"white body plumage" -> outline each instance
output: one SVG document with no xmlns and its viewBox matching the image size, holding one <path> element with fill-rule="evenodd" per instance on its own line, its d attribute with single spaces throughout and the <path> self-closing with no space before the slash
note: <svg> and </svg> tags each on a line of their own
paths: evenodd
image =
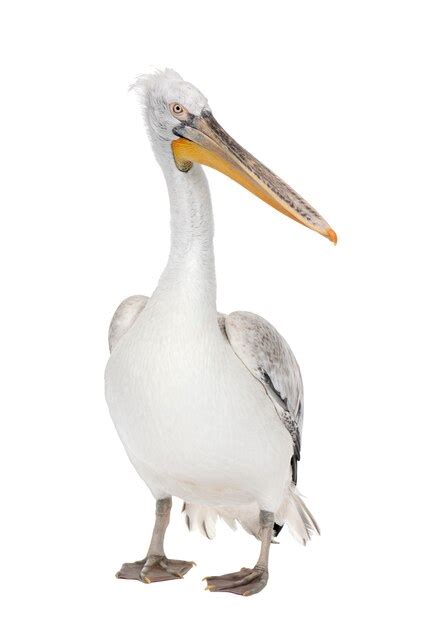
<svg viewBox="0 0 429 626">
<path fill-rule="evenodd" d="M 290 460 L 293 448 L 291 437 L 280 421 L 275 409 L 262 384 L 257 381 L 233 352 L 226 337 L 222 335 L 216 320 L 211 325 L 196 319 L 195 311 L 180 302 L 180 297 L 159 302 L 156 292 L 131 329 L 113 351 L 106 373 L 107 397 L 112 417 L 132 462 L 157 499 L 170 495 L 178 496 L 188 502 L 213 506 L 238 505 L 256 502 L 261 509 L 277 511 L 285 497 L 290 479 Z M 177 333 L 177 308 L 183 318 Z"/>
</svg>

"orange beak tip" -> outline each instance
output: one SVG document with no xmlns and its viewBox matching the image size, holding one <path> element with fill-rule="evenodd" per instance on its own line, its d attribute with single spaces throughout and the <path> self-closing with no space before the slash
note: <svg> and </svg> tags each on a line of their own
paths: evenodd
<svg viewBox="0 0 429 626">
<path fill-rule="evenodd" d="M 329 229 L 326 234 L 326 236 L 335 246 L 337 243 L 337 236 L 336 232 L 332 229 Z"/>
</svg>

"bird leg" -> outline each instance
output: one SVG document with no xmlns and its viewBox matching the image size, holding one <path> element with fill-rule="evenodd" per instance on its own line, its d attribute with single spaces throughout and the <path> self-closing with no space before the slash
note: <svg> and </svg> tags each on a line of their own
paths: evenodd
<svg viewBox="0 0 429 626">
<path fill-rule="evenodd" d="M 259 592 L 266 586 L 268 579 L 268 561 L 274 521 L 274 517 L 273 513 L 266 511 L 260 511 L 260 530 L 261 546 L 259 558 L 254 568 L 243 568 L 239 571 L 220 576 L 210 576 L 205 578 L 207 585 L 206 589 L 213 592 L 228 592 L 246 596 L 255 594 Z"/>
<path fill-rule="evenodd" d="M 138 580 L 145 583 L 157 582 L 168 580 L 181 579 L 192 567 L 196 563 L 185 561 L 168 559 L 165 554 L 164 549 L 164 536 L 170 520 L 170 512 L 172 504 L 171 496 L 156 501 L 156 518 L 151 540 L 147 555 L 144 559 L 133 563 L 124 563 L 116 576 L 116 578 Z"/>
</svg>

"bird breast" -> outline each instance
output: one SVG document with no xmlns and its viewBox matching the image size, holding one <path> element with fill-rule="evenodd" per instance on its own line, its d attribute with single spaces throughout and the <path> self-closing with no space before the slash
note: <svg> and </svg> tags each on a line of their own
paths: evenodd
<svg viewBox="0 0 429 626">
<path fill-rule="evenodd" d="M 232 351 L 227 340 L 216 328 L 216 332 L 176 336 L 156 330 L 148 324 L 144 328 L 131 328 L 112 353 L 106 371 L 106 397 L 115 426 L 130 457 L 159 476 L 176 477 L 179 481 L 204 485 L 206 490 L 217 485 L 235 484 L 243 490 L 243 485 L 249 483 L 249 472 L 256 474 L 252 482 L 261 489 L 271 474 L 287 472 L 288 458 L 287 449 L 291 447 L 290 436 L 281 424 L 273 405 L 262 386 L 245 367 Z"/>
</svg>

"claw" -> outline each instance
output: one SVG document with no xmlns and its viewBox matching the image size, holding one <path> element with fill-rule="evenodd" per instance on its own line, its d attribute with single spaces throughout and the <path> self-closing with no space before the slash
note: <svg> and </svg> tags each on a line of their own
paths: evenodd
<svg viewBox="0 0 429 626">
<path fill-rule="evenodd" d="M 149 584 L 151 583 L 151 580 L 146 576 L 144 576 L 143 579 L 144 583 Z"/>
</svg>

